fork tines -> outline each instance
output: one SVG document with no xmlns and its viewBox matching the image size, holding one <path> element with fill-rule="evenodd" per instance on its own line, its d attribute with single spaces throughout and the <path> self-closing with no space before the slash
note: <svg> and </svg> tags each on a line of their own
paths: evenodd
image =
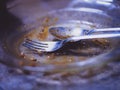
<svg viewBox="0 0 120 90">
<path fill-rule="evenodd" d="M 25 39 L 24 44 L 23 42 L 23 46 L 27 47 L 28 48 L 34 50 L 38 50 L 36 51 L 40 50 L 44 51 L 46 47 L 47 44 L 42 43 L 28 39 Z"/>
</svg>

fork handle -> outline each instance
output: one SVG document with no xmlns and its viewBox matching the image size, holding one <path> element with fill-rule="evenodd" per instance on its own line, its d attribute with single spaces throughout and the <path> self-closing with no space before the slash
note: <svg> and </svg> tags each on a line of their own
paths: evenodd
<svg viewBox="0 0 120 90">
<path fill-rule="evenodd" d="M 120 33 L 116 33 L 118 34 L 105 34 L 93 35 L 88 35 L 76 37 L 72 37 L 68 39 L 68 41 L 72 41 L 73 42 L 86 39 L 91 39 L 104 38 L 109 38 L 116 37 L 120 37 Z"/>
</svg>

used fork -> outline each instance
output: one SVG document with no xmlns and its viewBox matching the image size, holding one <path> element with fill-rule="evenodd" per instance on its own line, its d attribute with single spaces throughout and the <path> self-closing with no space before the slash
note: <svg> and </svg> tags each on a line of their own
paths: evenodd
<svg viewBox="0 0 120 90">
<path fill-rule="evenodd" d="M 28 39 L 25 39 L 24 43 L 23 41 L 23 46 L 24 46 L 32 50 L 40 51 L 41 53 L 41 51 L 44 52 L 53 52 L 61 48 L 65 43 L 70 42 L 74 42 L 85 39 L 89 39 L 100 38 L 105 38 L 116 37 L 120 37 L 120 33 L 116 33 L 118 34 L 106 34 L 92 35 L 88 35 L 76 37 L 71 37 L 63 40 L 57 41 L 36 41 Z"/>
</svg>

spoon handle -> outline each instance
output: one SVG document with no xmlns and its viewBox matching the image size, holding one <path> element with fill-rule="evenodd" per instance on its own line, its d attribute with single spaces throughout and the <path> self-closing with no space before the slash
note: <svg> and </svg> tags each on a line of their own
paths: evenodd
<svg viewBox="0 0 120 90">
<path fill-rule="evenodd" d="M 119 26 L 118 28 L 106 28 L 96 29 L 92 32 L 105 32 L 116 31 L 120 31 L 120 30 Z"/>
<path fill-rule="evenodd" d="M 93 35 L 88 35 L 76 37 L 72 37 L 67 40 L 72 41 L 77 41 L 85 39 L 91 39 L 104 38 L 109 38 L 116 37 L 120 37 L 120 33 L 115 33 L 117 34 L 114 33 L 112 34 L 105 34 Z"/>
</svg>

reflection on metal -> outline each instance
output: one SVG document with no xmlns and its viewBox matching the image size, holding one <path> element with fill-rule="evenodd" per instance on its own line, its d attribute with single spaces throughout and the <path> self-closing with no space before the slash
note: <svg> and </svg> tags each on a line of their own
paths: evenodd
<svg viewBox="0 0 120 90">
<path fill-rule="evenodd" d="M 113 5 L 113 1 L 115 0 L 73 0 L 69 5 L 69 7 L 73 7 L 77 5 L 82 4 L 83 6 L 84 3 L 91 4 L 102 5 L 106 7 L 116 7 Z"/>
<path fill-rule="evenodd" d="M 96 0 L 98 1 L 109 2 L 113 2 L 115 0 Z"/>
<path fill-rule="evenodd" d="M 104 11 L 98 9 L 92 8 L 88 8 L 82 7 L 84 8 L 68 8 L 64 10 L 66 10 L 73 11 L 71 10 L 77 11 L 81 11 L 86 12 L 95 13 L 107 16 L 110 17 L 105 13 L 104 12 Z"/>
<path fill-rule="evenodd" d="M 100 5 L 111 6 L 115 6 L 110 2 L 105 2 L 98 0 L 95 2 Z"/>
</svg>

